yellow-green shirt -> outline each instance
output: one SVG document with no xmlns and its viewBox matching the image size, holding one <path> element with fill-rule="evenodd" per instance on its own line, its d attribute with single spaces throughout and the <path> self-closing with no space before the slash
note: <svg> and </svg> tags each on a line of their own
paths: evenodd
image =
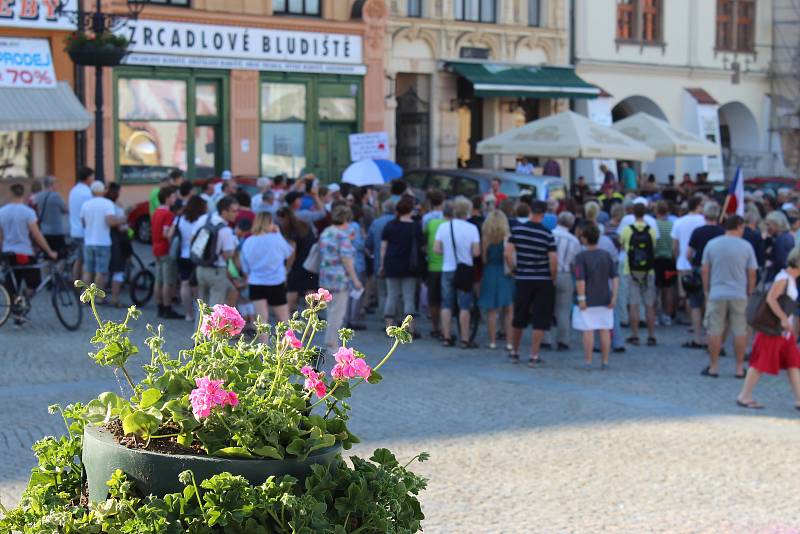
<svg viewBox="0 0 800 534">
<path fill-rule="evenodd" d="M 635 226 L 637 230 L 642 230 L 647 226 L 649 226 L 645 221 L 635 221 L 632 225 L 626 226 L 621 232 L 620 237 L 622 248 L 628 253 L 631 238 L 633 234 L 633 227 Z M 656 229 L 650 225 L 649 231 L 653 244 L 653 249 L 655 250 L 657 239 Z M 630 272 L 629 261 L 625 260 L 623 274 L 628 276 Z M 654 274 L 654 269 L 651 269 L 648 274 Z"/>
</svg>

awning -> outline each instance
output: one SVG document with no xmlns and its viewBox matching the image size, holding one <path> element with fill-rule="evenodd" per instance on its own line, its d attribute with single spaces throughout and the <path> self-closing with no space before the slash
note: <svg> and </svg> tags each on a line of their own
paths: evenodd
<svg viewBox="0 0 800 534">
<path fill-rule="evenodd" d="M 550 98 L 578 98 L 589 99 L 596 98 L 601 92 L 599 88 L 588 83 L 576 75 L 572 67 L 538 66 L 519 66 L 485 63 L 450 62 L 446 64 L 447 69 L 467 79 L 473 86 L 476 96 L 489 97 Z"/>
<path fill-rule="evenodd" d="M 30 88 L 4 87 L 0 88 L 0 131 L 63 131 L 85 130 L 92 123 L 92 116 L 78 100 L 68 83 L 59 81 L 55 88 Z"/>
</svg>

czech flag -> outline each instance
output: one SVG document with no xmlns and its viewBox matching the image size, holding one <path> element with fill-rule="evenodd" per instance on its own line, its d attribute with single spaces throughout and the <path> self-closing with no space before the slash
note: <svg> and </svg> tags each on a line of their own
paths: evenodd
<svg viewBox="0 0 800 534">
<path fill-rule="evenodd" d="M 725 202 L 725 212 L 727 215 L 731 215 L 735 214 L 740 216 L 744 216 L 745 203 L 744 200 L 744 181 L 741 167 L 738 167 L 734 178 L 730 185 L 728 193 Z"/>
</svg>

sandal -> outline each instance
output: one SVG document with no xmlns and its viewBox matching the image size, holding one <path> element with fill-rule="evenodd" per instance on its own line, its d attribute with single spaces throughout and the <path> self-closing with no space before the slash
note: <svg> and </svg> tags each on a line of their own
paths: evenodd
<svg viewBox="0 0 800 534">
<path fill-rule="evenodd" d="M 657 345 L 657 341 L 655 337 L 648 337 L 647 342 L 647 346 L 655 346 Z"/>
<path fill-rule="evenodd" d="M 745 371 L 741 374 L 736 374 L 734 375 L 736 379 L 745 379 L 746 377 L 747 371 Z"/>
<path fill-rule="evenodd" d="M 685 342 L 682 344 L 682 348 L 697 349 L 703 349 L 703 350 L 707 349 L 707 345 L 695 342 L 694 340 L 690 340 L 692 341 Z"/>
<path fill-rule="evenodd" d="M 543 363 L 543 360 L 539 357 L 532 357 L 529 359 L 528 366 L 530 368 L 535 368 L 539 365 Z"/>
<path fill-rule="evenodd" d="M 640 342 L 639 338 L 636 336 L 632 336 L 626 339 L 627 344 L 628 343 L 635 346 L 639 346 Z"/>
<path fill-rule="evenodd" d="M 719 378 L 719 374 L 717 373 L 711 373 L 710 370 L 710 366 L 708 366 L 701 371 L 701 375 L 713 378 Z"/>
<path fill-rule="evenodd" d="M 463 349 L 473 349 L 478 347 L 478 346 L 475 342 L 462 340 L 459 343 L 459 347 Z"/>
<path fill-rule="evenodd" d="M 442 341 L 442 346 L 447 347 L 453 347 L 454 345 L 454 343 L 452 339 L 450 338 L 444 338 Z"/>
<path fill-rule="evenodd" d="M 760 404 L 754 400 L 747 402 L 743 402 L 737 399 L 736 402 L 737 406 L 748 409 L 752 409 L 759 410 L 764 409 L 764 406 Z M 800 410 L 800 407 L 796 407 L 796 409 Z"/>
<path fill-rule="evenodd" d="M 519 355 L 520 354 L 516 353 L 510 352 L 508 356 L 510 359 L 512 364 L 518 364 L 520 360 Z"/>
</svg>

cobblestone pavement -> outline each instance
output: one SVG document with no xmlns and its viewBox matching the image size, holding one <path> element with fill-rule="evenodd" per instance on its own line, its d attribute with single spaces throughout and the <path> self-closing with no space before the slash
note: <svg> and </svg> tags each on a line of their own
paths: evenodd
<svg viewBox="0 0 800 534">
<path fill-rule="evenodd" d="M 431 479 L 423 498 L 426 532 L 482 533 L 487 532 L 748 532 L 779 533 L 800 532 L 800 471 L 796 462 L 800 432 L 800 414 L 793 410 L 788 385 L 783 377 L 765 379 L 756 395 L 769 409 L 758 413 L 737 408 L 733 402 L 741 382 L 734 379 L 732 358 L 723 359 L 722 377 L 715 381 L 698 375 L 705 362 L 702 352 L 679 349 L 686 333 L 678 326 L 660 330 L 661 345 L 613 357 L 610 371 L 582 371 L 579 351 L 543 354 L 547 362 L 539 369 L 510 365 L 502 351 L 447 349 L 426 339 L 401 348 L 384 371 L 385 381 L 378 386 L 360 388 L 354 401 L 353 429 L 364 441 L 354 452 L 368 456 L 375 447 L 388 446 L 405 459 L 423 450 L 431 453 L 431 460 L 415 469 Z M 87 401 L 101 391 L 119 387 L 111 371 L 96 367 L 86 356 L 93 324 L 87 316 L 79 332 L 66 332 L 57 322 L 46 299 L 34 303 L 34 322 L 18 332 L 6 324 L 0 331 L 0 475 L 0 497 L 6 505 L 18 499 L 34 461 L 29 446 L 42 435 L 63 432 L 60 417 L 47 415 L 46 407 L 53 402 Z M 371 321 L 369 330 L 358 334 L 357 345 L 377 360 L 389 345 L 377 321 Z M 171 349 L 188 340 L 192 325 L 179 321 L 166 325 Z M 143 348 L 144 323 L 155 319 L 151 305 L 138 323 L 136 339 Z M 120 318 L 124 311 L 101 308 L 103 315 Z"/>
</svg>

